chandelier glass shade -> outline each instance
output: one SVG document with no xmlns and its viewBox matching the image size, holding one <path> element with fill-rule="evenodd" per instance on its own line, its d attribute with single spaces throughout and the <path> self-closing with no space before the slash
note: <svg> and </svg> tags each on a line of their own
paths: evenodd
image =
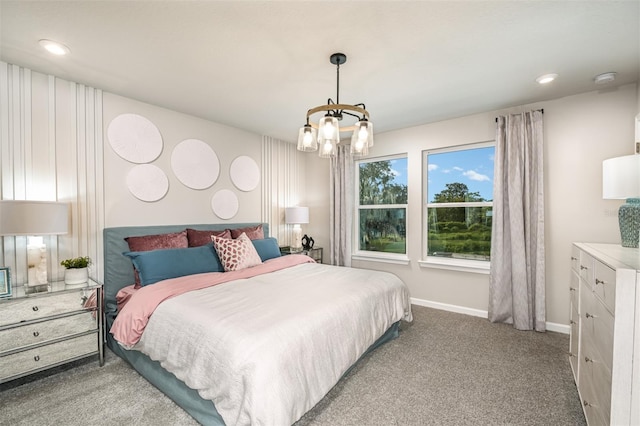
<svg viewBox="0 0 640 426">
<path fill-rule="evenodd" d="M 340 132 L 352 132 L 350 153 L 354 156 L 368 155 L 368 150 L 373 144 L 373 127 L 369 119 L 369 114 L 363 103 L 352 105 L 339 103 L 339 71 L 340 65 L 346 62 L 346 55 L 339 53 L 334 53 L 330 58 L 330 62 L 337 66 L 337 88 L 336 103 L 331 99 L 324 105 L 309 109 L 306 116 L 306 123 L 299 131 L 297 150 L 306 152 L 319 150 L 319 157 L 328 158 L 335 156 L 337 152 L 337 146 L 340 142 Z M 346 116 L 350 116 L 358 120 L 354 125 L 341 127 L 339 123 Z M 324 116 L 316 123 L 312 121 L 311 116 L 321 112 L 325 112 Z"/>
</svg>

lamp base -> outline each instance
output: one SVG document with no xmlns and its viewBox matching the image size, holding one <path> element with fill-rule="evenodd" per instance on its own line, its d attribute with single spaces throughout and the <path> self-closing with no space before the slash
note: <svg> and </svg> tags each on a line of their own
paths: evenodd
<svg viewBox="0 0 640 426">
<path fill-rule="evenodd" d="M 302 249 L 302 244 L 301 239 L 302 233 L 301 226 L 298 224 L 294 224 L 293 229 L 293 240 L 291 244 L 291 246 L 292 250 L 297 251 L 301 251 Z"/>
<path fill-rule="evenodd" d="M 618 213 L 620 233 L 621 233 L 621 244 L 623 247 L 638 248 L 640 235 L 640 198 L 626 198 L 626 203 L 620 206 Z"/>
</svg>

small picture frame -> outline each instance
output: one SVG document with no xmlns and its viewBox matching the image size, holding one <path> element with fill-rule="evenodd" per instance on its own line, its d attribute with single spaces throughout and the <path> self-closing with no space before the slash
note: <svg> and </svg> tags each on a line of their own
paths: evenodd
<svg viewBox="0 0 640 426">
<path fill-rule="evenodd" d="M 7 297 L 11 296 L 11 290 L 10 271 L 8 267 L 0 267 L 0 298 Z"/>
</svg>

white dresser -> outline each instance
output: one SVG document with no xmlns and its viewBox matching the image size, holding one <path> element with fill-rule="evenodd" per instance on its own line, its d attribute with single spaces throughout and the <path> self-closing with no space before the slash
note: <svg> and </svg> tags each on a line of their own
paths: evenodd
<svg viewBox="0 0 640 426">
<path fill-rule="evenodd" d="M 26 294 L 23 287 L 17 288 L 11 297 L 0 299 L 0 384 L 53 367 L 89 356 L 98 355 L 102 366 L 104 358 L 103 336 L 102 286 L 90 280 L 88 284 L 80 287 L 72 288 L 67 286 L 62 282 L 51 283 L 45 292 Z M 94 303 L 90 304 L 86 303 L 90 298 Z"/>
<path fill-rule="evenodd" d="M 570 290 L 570 319 L 571 323 L 570 342 L 570 362 L 587 421 L 590 426 L 605 425 L 640 425 L 640 250 L 612 244 L 576 243 L 572 246 Z"/>
</svg>

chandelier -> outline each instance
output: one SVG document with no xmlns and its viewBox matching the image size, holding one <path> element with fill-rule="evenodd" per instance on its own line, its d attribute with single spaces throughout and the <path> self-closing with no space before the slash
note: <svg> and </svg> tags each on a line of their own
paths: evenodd
<svg viewBox="0 0 640 426">
<path fill-rule="evenodd" d="M 340 141 L 340 133 L 352 131 L 350 151 L 352 155 L 357 156 L 367 155 L 369 148 L 373 146 L 373 126 L 369 119 L 369 113 L 363 103 L 353 105 L 340 103 L 339 94 L 339 79 L 340 65 L 346 62 L 346 55 L 342 53 L 335 53 L 330 56 L 330 62 L 336 66 L 337 82 L 336 86 L 337 90 L 335 103 L 330 97 L 325 105 L 318 106 L 308 110 L 306 116 L 306 123 L 299 131 L 297 150 L 309 152 L 318 150 L 319 144 L 319 157 L 327 158 L 335 156 L 337 151 L 337 145 Z M 354 125 L 340 128 L 339 123 L 346 115 L 353 117 L 357 120 Z M 310 121 L 310 117 L 315 114 L 324 111 L 325 115 L 317 122 Z"/>
</svg>

